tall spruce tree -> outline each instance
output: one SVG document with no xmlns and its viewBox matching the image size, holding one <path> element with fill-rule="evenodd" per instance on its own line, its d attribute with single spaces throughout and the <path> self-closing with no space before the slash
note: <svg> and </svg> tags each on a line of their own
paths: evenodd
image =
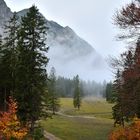
<svg viewBox="0 0 140 140">
<path fill-rule="evenodd" d="M 19 102 L 18 114 L 20 118 L 23 122 L 27 122 L 31 123 L 31 131 L 32 129 L 33 131 L 36 120 L 38 120 L 41 114 L 42 108 L 42 104 L 43 96 L 45 92 L 46 81 L 47 77 L 46 70 L 46 66 L 48 62 L 48 58 L 47 58 L 46 54 L 48 50 L 48 47 L 46 47 L 46 26 L 44 17 L 39 13 L 39 11 L 36 6 L 32 6 L 24 17 L 21 18 L 21 24 L 20 28 L 18 32 L 18 60 L 16 74 L 16 97 L 18 104 Z"/>
<path fill-rule="evenodd" d="M 136 113 L 138 118 L 139 117 L 140 119 L 140 40 L 138 40 L 136 44 L 136 47 L 134 55 L 134 69 L 133 67 L 134 74 L 132 75 L 133 83 L 133 99 L 132 99 L 134 103 L 135 109 L 135 115 Z"/>
<path fill-rule="evenodd" d="M 114 98 L 115 105 L 112 107 L 113 113 L 113 118 L 115 122 L 114 121 L 114 126 L 116 126 L 116 124 L 123 125 L 124 127 L 124 119 L 122 107 L 122 94 L 121 96 L 122 92 L 122 87 L 121 74 L 120 70 L 117 70 L 116 77 L 115 75 L 115 80 L 113 84 L 113 89 L 115 93 L 113 98 Z"/>
<path fill-rule="evenodd" d="M 136 100 L 134 92 L 135 84 L 134 68 L 134 57 L 132 51 L 129 50 L 126 54 L 124 60 L 124 68 L 122 72 L 122 76 L 123 84 L 122 86 L 123 90 L 123 102 L 122 100 L 123 106 L 123 111 L 124 117 L 127 119 L 125 120 L 129 120 L 129 119 L 134 117 L 136 113 L 135 98 Z"/>
<path fill-rule="evenodd" d="M 112 82 L 108 83 L 107 82 L 106 89 L 106 101 L 111 102 L 113 102 L 113 86 Z"/>
<path fill-rule="evenodd" d="M 75 76 L 73 80 L 74 80 L 74 93 L 73 100 L 73 104 L 75 108 L 79 108 L 77 109 L 79 110 L 81 106 L 81 98 L 82 100 L 80 89 L 80 84 L 79 77 L 77 74 L 76 78 Z"/>
<path fill-rule="evenodd" d="M 60 104 L 59 97 L 58 99 L 58 94 L 56 90 L 56 72 L 54 67 L 52 67 L 50 72 L 48 84 L 48 92 L 47 101 L 47 105 L 48 109 L 52 111 L 53 114 L 55 114 L 55 112 L 59 110 Z"/>
<path fill-rule="evenodd" d="M 19 26 L 18 25 L 18 18 L 15 12 L 13 15 L 5 26 L 5 32 L 2 46 L 1 47 L 0 54 L 1 52 L 1 61 L 0 74 L 1 84 L 0 82 L 1 88 L 1 98 L 3 98 L 2 103 L 3 105 L 4 103 L 4 108 L 6 111 L 6 101 L 9 96 L 13 96 L 15 92 L 15 73 L 16 69 L 17 55 L 17 51 L 16 53 L 17 47 L 17 31 Z"/>
<path fill-rule="evenodd" d="M 2 55 L 3 57 L 2 48 L 2 37 L 0 34 L 0 98 L 1 96 L 0 101 L 0 109 L 2 109 L 2 107 L 4 104 L 4 99 L 3 86 L 3 78 L 1 77 L 3 77 L 2 64 L 3 66 L 2 61 Z"/>
</svg>

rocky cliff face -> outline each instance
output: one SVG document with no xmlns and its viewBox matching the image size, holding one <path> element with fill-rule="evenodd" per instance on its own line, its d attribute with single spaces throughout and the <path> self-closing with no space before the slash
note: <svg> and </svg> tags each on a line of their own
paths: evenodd
<svg viewBox="0 0 140 140">
<path fill-rule="evenodd" d="M 4 32 L 3 31 L 3 28 L 2 27 L 8 19 L 12 16 L 12 12 L 11 12 L 10 8 L 8 8 L 4 0 L 0 0 L 0 33 Z"/>
</svg>

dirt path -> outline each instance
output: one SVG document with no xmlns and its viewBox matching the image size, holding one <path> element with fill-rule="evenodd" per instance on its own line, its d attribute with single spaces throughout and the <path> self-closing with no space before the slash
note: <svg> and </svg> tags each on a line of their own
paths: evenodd
<svg viewBox="0 0 140 140">
<path fill-rule="evenodd" d="M 61 112 L 57 112 L 56 114 L 66 117 L 73 118 L 80 118 L 91 119 L 95 119 L 97 117 L 91 116 L 84 116 L 80 115 L 76 116 L 68 115 Z"/>
<path fill-rule="evenodd" d="M 62 116 L 70 118 L 81 118 L 90 119 L 94 119 L 97 117 L 91 116 L 81 116 L 83 115 L 79 116 L 74 116 L 65 114 L 61 112 L 56 112 L 56 114 Z M 61 139 L 50 133 L 46 131 L 44 131 L 44 135 L 47 140 L 61 140 Z"/>
<path fill-rule="evenodd" d="M 50 133 L 45 130 L 44 131 L 44 137 L 48 140 L 61 140 L 61 139 Z"/>
</svg>

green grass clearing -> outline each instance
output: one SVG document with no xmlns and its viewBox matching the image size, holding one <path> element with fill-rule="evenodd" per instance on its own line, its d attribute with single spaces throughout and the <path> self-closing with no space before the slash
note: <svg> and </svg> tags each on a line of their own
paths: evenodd
<svg viewBox="0 0 140 140">
<path fill-rule="evenodd" d="M 111 120 L 112 116 L 112 108 L 113 104 L 110 104 L 106 102 L 106 101 L 102 99 L 103 100 L 83 100 L 82 103 L 81 107 L 79 111 L 73 107 L 73 99 L 71 98 L 62 98 L 60 99 L 61 107 L 61 111 L 65 113 L 65 114 L 72 115 L 79 115 L 92 116 L 104 118 L 110 118 Z"/>
<path fill-rule="evenodd" d="M 78 115 L 79 116 L 93 116 L 97 117 L 93 119 L 81 118 L 83 117 L 77 118 L 73 117 L 73 118 L 56 115 L 57 116 L 53 116 L 53 119 L 51 119 L 43 120 L 41 123 L 44 128 L 49 132 L 62 139 L 63 140 L 108 140 L 108 136 L 113 127 L 113 120 L 109 118 L 112 118 L 111 111 L 113 105 L 108 103 L 104 100 L 90 101 L 92 100 L 84 100 L 82 101 L 82 105 L 80 111 L 79 111 L 73 107 L 73 102 L 72 98 L 62 98 L 60 99 L 61 107 L 61 112 L 63 112 L 65 114 L 74 116 Z"/>
<path fill-rule="evenodd" d="M 42 126 L 49 132 L 62 139 L 63 140 L 108 140 L 108 136 L 112 128 L 112 120 L 106 119 L 92 119 L 74 118 L 69 118 L 56 115 L 57 116 L 53 116 L 53 119 L 49 119 L 46 121 L 47 120 L 42 121 Z"/>
</svg>

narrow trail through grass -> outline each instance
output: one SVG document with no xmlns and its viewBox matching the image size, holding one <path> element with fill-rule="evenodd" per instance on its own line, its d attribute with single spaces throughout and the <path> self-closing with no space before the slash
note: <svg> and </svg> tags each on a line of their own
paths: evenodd
<svg viewBox="0 0 140 140">
<path fill-rule="evenodd" d="M 80 118 L 91 119 L 95 119 L 97 117 L 91 116 L 80 115 L 76 115 L 74 116 L 65 114 L 61 112 L 57 112 L 56 114 L 62 116 L 70 118 Z"/>
</svg>

